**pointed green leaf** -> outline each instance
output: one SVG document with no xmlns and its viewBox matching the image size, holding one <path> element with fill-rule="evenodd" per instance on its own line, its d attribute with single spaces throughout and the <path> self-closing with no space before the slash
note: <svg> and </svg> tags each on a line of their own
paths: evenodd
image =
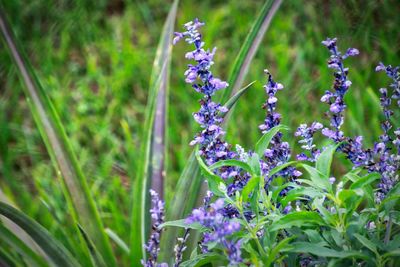
<svg viewBox="0 0 400 267">
<path fill-rule="evenodd" d="M 356 233 L 355 235 L 354 233 L 354 237 L 364 246 L 376 254 L 379 255 L 377 247 L 373 242 L 369 240 L 365 237 L 361 235 Z"/>
<path fill-rule="evenodd" d="M 31 66 L 8 24 L 5 15 L 0 7 L 0 25 L 2 36 L 19 71 L 20 76 L 25 84 L 23 87 L 28 104 L 57 172 L 62 176 L 65 189 L 65 197 L 72 208 L 70 210 L 73 218 L 78 220 L 84 227 L 90 237 L 97 245 L 102 255 L 106 259 L 110 266 L 115 266 L 116 262 L 111 247 L 105 234 L 101 220 L 93 199 L 88 188 L 86 181 L 74 152 L 73 151 L 68 138 L 57 113 L 45 91 L 35 74 Z"/>
<path fill-rule="evenodd" d="M 249 197 L 249 195 L 259 184 L 260 179 L 262 179 L 262 177 L 258 176 L 252 176 L 248 182 L 247 182 L 242 191 L 241 194 L 244 202 L 248 201 Z"/>
<path fill-rule="evenodd" d="M 290 244 L 294 247 L 290 250 L 293 252 L 302 253 L 309 253 L 318 256 L 322 257 L 341 258 L 359 258 L 363 259 L 367 258 L 368 260 L 368 256 L 356 251 L 339 251 L 324 247 L 320 246 L 321 245 L 305 242 L 298 242 Z"/>
<path fill-rule="evenodd" d="M 315 212 L 307 211 L 300 211 L 298 212 L 293 212 L 286 215 L 280 218 L 276 221 L 272 223 L 272 224 L 269 228 L 270 231 L 277 231 L 277 230 L 290 228 L 294 226 L 298 227 L 311 226 L 321 226 L 325 225 L 325 223 L 319 214 Z"/>
<path fill-rule="evenodd" d="M 202 254 L 198 255 L 191 259 L 182 263 L 180 266 L 183 267 L 195 267 L 204 266 L 208 263 L 214 262 L 213 261 L 221 258 L 221 254 L 213 253 L 208 253 L 206 254 Z"/>
<path fill-rule="evenodd" d="M 4 226 L 0 223 L 0 240 L 5 243 L 10 247 L 17 251 L 25 260 L 31 266 L 48 266 L 44 259 L 37 254 L 33 251 L 21 240 L 16 236 L 9 230 Z"/>
<path fill-rule="evenodd" d="M 200 156 L 196 152 L 196 158 L 198 162 L 203 175 L 206 179 L 208 184 L 209 190 L 213 192 L 215 195 L 220 196 L 224 196 L 224 194 L 220 189 L 220 184 L 225 184 L 224 180 L 220 177 L 214 174 L 207 166 L 203 161 Z"/>
<path fill-rule="evenodd" d="M 203 226 L 197 223 L 194 223 L 190 224 L 186 223 L 186 219 L 180 219 L 182 220 L 169 221 L 164 223 L 159 226 L 161 228 L 170 227 L 170 226 L 183 228 L 187 229 L 188 228 L 197 230 L 201 230 L 203 227 Z"/>
<path fill-rule="evenodd" d="M 282 125 L 279 125 L 272 128 L 260 138 L 257 142 L 255 147 L 255 151 L 260 157 L 263 156 L 264 152 L 268 147 L 271 141 L 275 135 L 279 132 L 283 130 L 287 130 L 290 129 L 286 126 Z"/>
<path fill-rule="evenodd" d="M 318 158 L 316 162 L 316 169 L 323 174 L 328 177 L 330 176 L 330 170 L 333 159 L 334 154 L 340 144 L 339 142 L 339 144 L 331 145 L 325 148 L 325 149 L 318 157 Z"/>
<path fill-rule="evenodd" d="M 70 253 L 62 244 L 52 237 L 50 233 L 46 229 L 30 218 L 23 213 L 14 208 L 6 203 L 0 202 L 0 214 L 5 217 L 12 221 L 20 227 L 35 241 L 51 260 L 56 266 L 68 266 L 75 267 L 80 265 L 73 257 Z"/>
<path fill-rule="evenodd" d="M 247 163 L 237 160 L 232 159 L 230 160 L 222 160 L 217 162 L 210 166 L 209 167 L 210 170 L 212 170 L 220 168 L 226 166 L 231 166 L 238 167 L 249 173 L 252 173 L 252 169 L 251 168 Z"/>
<path fill-rule="evenodd" d="M 309 174 L 310 179 L 312 182 L 312 184 L 311 185 L 318 188 L 322 190 L 326 190 L 331 191 L 332 189 L 332 185 L 329 183 L 328 176 L 327 176 L 319 171 L 317 169 L 306 164 L 301 164 L 297 165 L 305 169 Z"/>
<path fill-rule="evenodd" d="M 350 189 L 355 189 L 364 187 L 370 184 L 381 177 L 380 176 L 378 173 L 371 173 L 367 175 L 363 177 L 362 177 L 353 183 L 350 187 Z"/>
<path fill-rule="evenodd" d="M 229 111 L 232 108 L 243 94 L 257 81 L 254 81 L 252 82 L 240 90 L 229 99 L 223 106 L 225 106 L 228 110 L 228 112 L 226 112 L 219 115 L 222 117 L 224 117 Z"/>
<path fill-rule="evenodd" d="M 253 24 L 246 38 L 234 63 L 229 76 L 228 83 L 231 85 L 225 91 L 222 99 L 225 101 L 228 99 L 231 94 L 235 94 L 239 89 L 242 85 L 251 63 L 266 32 L 269 26 L 271 21 L 279 7 L 282 1 L 280 0 L 267 0 L 262 7 L 258 15 L 255 19 Z"/>
<path fill-rule="evenodd" d="M 126 243 L 119 237 L 117 233 L 115 233 L 112 229 L 108 228 L 106 228 L 105 231 L 106 233 L 113 242 L 119 247 L 127 254 L 131 253 L 130 252 L 130 250 Z"/>
<path fill-rule="evenodd" d="M 165 160 L 165 113 L 167 105 L 166 98 L 168 93 L 167 88 L 168 84 L 171 53 L 172 38 L 177 10 L 178 0 L 175 0 L 171 7 L 163 28 L 162 34 L 159 42 L 153 66 L 145 117 L 144 130 L 142 137 L 143 141 L 141 151 L 141 164 L 138 164 L 138 171 L 132 193 L 131 236 L 130 242 L 131 254 L 131 265 L 141 265 L 140 260 L 147 257 L 142 245 L 146 242 L 150 232 L 151 224 L 149 214 L 149 190 L 150 185 L 162 195 L 163 191 L 163 172 Z"/>
</svg>

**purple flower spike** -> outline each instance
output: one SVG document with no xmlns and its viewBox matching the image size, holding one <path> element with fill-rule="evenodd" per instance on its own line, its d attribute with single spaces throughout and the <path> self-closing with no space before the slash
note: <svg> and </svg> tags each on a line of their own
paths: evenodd
<svg viewBox="0 0 400 267">
<path fill-rule="evenodd" d="M 296 170 L 294 167 L 288 167 L 282 170 L 277 174 L 271 177 L 269 175 L 269 171 L 275 167 L 288 162 L 290 158 L 291 151 L 288 143 L 282 141 L 282 133 L 278 132 L 273 138 L 270 144 L 270 147 L 264 151 L 264 157 L 261 159 L 260 164 L 261 170 L 265 180 L 265 189 L 267 189 L 270 183 L 276 176 L 280 176 L 291 179 L 295 179 L 301 175 L 301 172 Z M 275 82 L 272 76 L 268 70 L 264 70 L 264 73 L 269 76 L 264 88 L 268 98 L 267 99 L 263 106 L 267 113 L 263 124 L 260 125 L 259 128 L 263 134 L 267 133 L 272 128 L 279 125 L 281 120 L 281 115 L 276 112 L 276 108 L 278 100 L 276 96 L 277 92 L 285 87 L 282 84 Z"/>
<path fill-rule="evenodd" d="M 399 177 L 400 163 L 400 129 L 393 131 L 394 137 L 393 139 L 391 135 L 391 130 L 393 126 L 391 122 L 391 118 L 394 113 L 391 109 L 392 99 L 397 100 L 397 104 L 400 108 L 400 67 L 393 67 L 390 65 L 386 66 L 382 63 L 379 63 L 375 70 L 378 71 L 384 71 L 388 77 L 393 81 L 389 86 L 393 90 L 389 90 L 385 88 L 381 88 L 379 91 L 381 95 L 380 101 L 383 111 L 385 119 L 381 124 L 383 132 L 380 138 L 380 142 L 375 145 L 374 154 L 379 157 L 379 159 L 374 166 L 374 171 L 375 171 L 381 174 L 381 178 L 376 195 L 376 202 L 380 202 L 385 198 L 387 193 L 393 188 L 398 181 Z M 390 152 L 394 149 L 397 149 L 397 154 Z"/>
<path fill-rule="evenodd" d="M 153 231 L 148 242 L 144 247 L 147 252 L 149 253 L 149 257 L 146 261 L 142 260 L 142 265 L 146 267 L 162 267 L 169 266 L 165 263 L 157 264 L 157 260 L 160 248 L 159 249 L 161 231 L 162 231 L 159 227 L 164 221 L 164 202 L 160 200 L 158 194 L 154 190 L 150 190 L 151 197 L 152 201 L 152 207 L 150 210 L 150 212 L 153 223 L 152 227 Z"/>
<path fill-rule="evenodd" d="M 309 157 L 304 153 L 297 155 L 297 159 L 300 160 L 306 160 L 311 162 L 315 162 L 317 158 L 320 154 L 320 150 L 316 148 L 315 144 L 313 144 L 313 138 L 315 133 L 323 128 L 322 124 L 318 122 L 313 122 L 309 128 L 306 124 L 302 124 L 300 125 L 295 133 L 295 136 L 298 136 L 303 138 L 298 143 L 302 144 L 301 148 L 307 151 L 310 151 L 310 157 Z"/>
<path fill-rule="evenodd" d="M 194 223 L 198 223 L 207 228 L 210 231 L 205 232 L 203 236 L 202 246 L 204 251 L 208 251 L 208 244 L 215 242 L 219 243 L 223 245 L 227 251 L 228 256 L 231 262 L 235 262 L 240 259 L 240 245 L 237 245 L 241 241 L 236 242 L 230 241 L 226 238 L 239 231 L 241 227 L 239 222 L 231 220 L 225 216 L 225 205 L 223 199 L 217 199 L 214 203 L 210 204 L 208 209 L 206 206 L 193 210 L 191 215 L 186 219 L 186 223 L 190 224 Z"/>
<path fill-rule="evenodd" d="M 342 131 L 340 129 L 343 123 L 344 119 L 343 113 L 346 108 L 344 101 L 344 96 L 347 91 L 351 85 L 351 81 L 347 80 L 348 69 L 344 67 L 343 62 L 344 59 L 350 56 L 355 56 L 359 54 L 358 50 L 354 48 L 349 48 L 343 56 L 338 50 L 336 45 L 337 39 L 335 38 L 331 39 L 329 38 L 321 43 L 330 50 L 331 55 L 328 61 L 328 67 L 335 70 L 334 75 L 335 79 L 333 87 L 333 91 L 327 91 L 321 99 L 321 101 L 330 104 L 330 115 L 331 121 L 330 125 L 333 129 L 324 129 L 322 132 L 324 135 L 336 142 L 340 142 L 344 140 L 344 136 Z"/>
</svg>

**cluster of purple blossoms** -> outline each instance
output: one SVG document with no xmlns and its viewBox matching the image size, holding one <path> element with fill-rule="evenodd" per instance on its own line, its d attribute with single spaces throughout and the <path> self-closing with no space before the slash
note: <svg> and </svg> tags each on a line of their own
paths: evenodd
<svg viewBox="0 0 400 267">
<path fill-rule="evenodd" d="M 203 246 L 203 251 L 204 253 L 208 252 L 208 244 L 216 242 L 224 247 L 227 253 L 230 264 L 235 265 L 242 261 L 240 249 L 241 241 L 236 241 L 228 240 L 227 237 L 240 230 L 240 223 L 224 216 L 225 210 L 224 199 L 218 199 L 213 203 L 204 205 L 203 207 L 193 210 L 191 215 L 186 219 L 186 223 L 190 224 L 195 223 L 199 223 L 208 229 L 208 231 L 204 233 L 202 242 Z"/>
<path fill-rule="evenodd" d="M 295 133 L 295 136 L 303 138 L 298 142 L 303 145 L 300 147 L 305 150 L 310 152 L 310 156 L 308 156 L 304 153 L 297 155 L 297 159 L 301 161 L 306 161 L 315 162 L 321 152 L 316 146 L 313 142 L 314 136 L 315 133 L 323 128 L 322 124 L 318 122 L 313 122 L 309 128 L 306 124 L 302 124 L 300 125 Z"/>
<path fill-rule="evenodd" d="M 191 84 L 196 91 L 204 95 L 200 101 L 201 107 L 199 111 L 193 114 L 195 120 L 203 129 L 194 139 L 190 144 L 192 145 L 199 144 L 199 152 L 209 166 L 221 160 L 231 159 L 236 157 L 236 153 L 230 150 L 230 145 L 221 139 L 225 133 L 221 126 L 222 121 L 221 114 L 228 112 L 228 109 L 220 104 L 212 101 L 212 97 L 216 91 L 227 88 L 228 83 L 220 79 L 213 76 L 210 67 L 214 64 L 213 57 L 215 55 L 216 47 L 211 51 L 204 49 L 204 43 L 198 29 L 205 24 L 196 20 L 184 24 L 186 32 L 175 32 L 174 44 L 184 37 L 188 44 L 194 44 L 195 50 L 188 52 L 185 57 L 196 62 L 196 65 L 189 64 L 185 74 L 187 83 Z M 215 171 L 224 179 L 233 178 L 234 182 L 230 185 L 229 190 L 232 192 L 242 187 L 248 178 L 240 176 L 240 170 L 235 167 L 223 167 Z"/>
<path fill-rule="evenodd" d="M 151 197 L 152 201 L 152 207 L 150 210 L 151 217 L 153 222 L 152 227 L 152 232 L 147 244 L 144 245 L 145 250 L 149 253 L 149 257 L 146 261 L 142 260 L 142 265 L 146 267 L 168 267 L 168 263 L 157 263 L 157 260 L 160 248 L 159 249 L 161 231 L 162 231 L 159 227 L 164 221 L 164 201 L 160 200 L 158 194 L 154 190 L 150 190 Z"/>
<path fill-rule="evenodd" d="M 175 262 L 173 266 L 175 267 L 179 267 L 180 263 L 181 264 L 183 257 L 183 253 L 186 249 L 187 248 L 186 243 L 189 236 L 190 229 L 186 229 L 184 234 L 183 237 L 177 239 L 177 243 L 174 249 L 175 253 Z"/>
<path fill-rule="evenodd" d="M 322 130 L 323 134 L 336 142 L 346 141 L 339 149 L 346 154 L 349 160 L 353 163 L 355 168 L 362 167 L 366 169 L 370 172 L 376 172 L 380 174 L 381 178 L 376 195 L 376 201 L 381 202 L 386 195 L 398 181 L 398 172 L 400 168 L 399 145 L 398 130 L 394 131 L 395 138 L 392 138 L 390 132 L 393 127 L 391 120 L 393 113 L 391 109 L 392 99 L 397 100 L 397 104 L 400 108 L 400 78 L 399 67 L 386 66 L 381 63 L 376 67 L 376 71 L 384 71 L 394 81 L 389 85 L 393 89 L 392 94 L 385 88 L 379 89 L 381 96 L 380 101 L 383 111 L 385 119 L 381 124 L 383 134 L 379 137 L 380 141 L 374 144 L 373 149 L 364 149 L 362 144 L 363 138 L 360 136 L 353 138 L 346 137 L 340 129 L 343 122 L 343 113 L 346 107 L 344 103 L 344 96 L 352 83 L 347 79 L 348 69 L 344 67 L 343 60 L 350 56 L 354 56 L 359 54 L 358 50 L 354 48 L 350 48 L 343 56 L 338 50 L 336 44 L 336 38 L 332 39 L 328 39 L 322 42 L 331 52 L 331 56 L 328 62 L 328 67 L 335 69 L 334 75 L 335 79 L 333 87 L 335 91 L 327 91 L 320 101 L 330 104 L 330 109 L 331 129 L 326 128 Z M 392 153 L 393 148 L 396 148 L 397 154 Z"/>
<path fill-rule="evenodd" d="M 374 166 L 376 168 L 373 170 L 381 174 L 381 179 L 378 185 L 378 190 L 376 193 L 376 201 L 380 202 L 384 199 L 386 195 L 394 186 L 399 181 L 400 159 L 400 154 L 399 145 L 400 141 L 399 139 L 400 133 L 399 129 L 393 131 L 394 137 L 393 139 L 390 132 L 393 127 L 391 122 L 391 118 L 394 113 L 391 109 L 392 99 L 397 100 L 397 106 L 400 107 L 400 76 L 399 67 L 386 66 L 381 63 L 376 67 L 376 71 L 384 71 L 392 81 L 390 85 L 392 91 L 390 92 L 385 88 L 380 89 L 381 96 L 380 101 L 383 111 L 385 120 L 381 123 L 381 127 L 384 133 L 380 137 L 380 142 L 375 145 L 376 149 L 375 153 L 379 158 Z M 393 151 L 397 149 L 397 153 Z"/>
<path fill-rule="evenodd" d="M 275 167 L 288 162 L 291 155 L 290 147 L 288 143 L 282 141 L 282 133 L 278 132 L 271 141 L 270 148 L 266 149 L 263 156 L 264 156 L 260 162 L 262 174 L 264 175 L 266 181 L 265 182 L 266 189 L 274 177 L 269 177 L 269 171 Z M 267 133 L 271 129 L 279 125 L 281 121 L 281 114 L 277 113 L 276 110 L 277 100 L 276 93 L 284 88 L 283 85 L 274 81 L 272 76 L 268 70 L 263 71 L 268 75 L 268 79 L 264 87 L 264 88 L 268 97 L 263 106 L 267 113 L 263 124 L 260 125 L 259 128 L 263 134 Z M 301 175 L 302 173 L 293 167 L 287 167 L 275 175 L 290 178 L 295 178 Z"/>
<path fill-rule="evenodd" d="M 344 121 L 343 113 L 346 108 L 344 101 L 344 95 L 348 90 L 351 85 L 351 81 L 347 79 L 348 72 L 348 68 L 345 68 L 343 64 L 343 60 L 350 56 L 355 56 L 359 54 L 358 50 L 354 48 L 349 48 L 343 56 L 338 50 L 336 44 L 337 39 L 335 38 L 331 39 L 329 38 L 321 43 L 330 50 L 331 55 L 328 61 L 328 67 L 335 70 L 334 75 L 335 79 L 333 87 L 334 91 L 326 91 L 324 95 L 322 96 L 321 101 L 330 104 L 330 124 L 333 129 L 325 128 L 322 131 L 323 134 L 336 142 L 340 142 L 344 140 L 344 134 L 340 129 Z"/>
<path fill-rule="evenodd" d="M 217 161 L 234 157 L 234 153 L 229 150 L 229 145 L 220 139 L 225 133 L 221 127 L 222 119 L 219 114 L 227 112 L 227 108 L 220 105 L 212 101 L 212 96 L 217 91 L 226 88 L 229 84 L 214 77 L 210 69 L 213 64 L 213 57 L 215 54 L 215 48 L 211 51 L 204 49 L 204 43 L 198 29 L 205 24 L 196 20 L 184 24 L 186 32 L 175 32 L 174 44 L 184 37 L 186 42 L 195 46 L 195 50 L 187 53 L 185 57 L 196 62 L 195 65 L 189 64 L 185 74 L 187 83 L 191 84 L 196 91 L 204 95 L 200 101 L 201 107 L 198 113 L 194 113 L 194 118 L 199 125 L 204 129 L 195 138 L 191 143 L 191 145 L 199 144 L 200 150 L 200 154 L 205 160 L 208 165 L 211 165 Z M 221 174 L 222 178 L 227 178 L 232 175 L 228 172 Z"/>
</svg>

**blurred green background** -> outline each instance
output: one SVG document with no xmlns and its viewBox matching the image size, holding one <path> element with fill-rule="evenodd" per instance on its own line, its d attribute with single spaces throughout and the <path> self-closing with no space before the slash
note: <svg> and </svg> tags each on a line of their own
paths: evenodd
<svg viewBox="0 0 400 267">
<path fill-rule="evenodd" d="M 59 113 L 76 152 L 107 225 L 112 225 L 112 208 L 129 209 L 127 194 L 131 185 L 126 171 L 135 167 L 135 161 L 128 162 L 128 141 L 120 123 L 126 121 L 138 152 L 151 70 L 157 44 L 171 1 L 151 0 L 147 1 L 119 0 L 76 1 L 62 0 L 11 0 L 3 3 L 14 30 L 33 64 L 38 75 Z M 324 92 L 332 86 L 332 75 L 326 64 L 329 53 L 320 43 L 327 37 L 338 37 L 339 48 L 357 47 L 360 51 L 360 56 L 346 60 L 353 86 L 346 97 L 348 107 L 344 129 L 348 136 L 363 134 L 368 145 L 380 135 L 380 118 L 378 88 L 388 86 L 388 79 L 373 70 L 379 61 L 394 65 L 400 63 L 400 5 L 398 1 L 284 1 L 272 22 L 251 66 L 246 82 L 258 81 L 240 100 L 233 111 L 227 134 L 228 141 L 233 144 L 239 143 L 250 149 L 260 135 L 257 126 L 263 122 L 264 112 L 260 107 L 266 98 L 262 86 L 265 81 L 263 69 L 268 68 L 285 87 L 279 94 L 278 112 L 283 114 L 283 123 L 294 129 L 301 123 L 317 120 L 329 124 L 324 114 L 328 107 L 318 101 Z M 63 222 L 65 208 L 61 188 L 26 102 L 16 70 L 3 43 L 0 43 L 0 187 L 15 200 L 23 210 L 51 229 L 46 216 L 52 216 Z M 176 29 L 180 31 L 182 24 L 196 17 L 207 23 L 202 30 L 207 47 L 218 47 L 213 70 L 216 76 L 225 79 L 256 14 L 262 5 L 262 1 L 194 1 L 182 0 L 179 5 Z M 187 63 L 184 54 L 190 48 L 180 42 L 173 51 L 168 118 L 168 153 L 166 202 L 171 198 L 175 184 L 191 150 L 188 144 L 199 129 L 190 116 L 199 108 L 199 94 L 184 82 L 184 73 Z M 124 238 L 128 217 L 125 224 L 113 225 L 113 229 Z M 296 140 L 289 136 L 289 141 L 297 152 Z M 46 205 L 51 215 L 41 208 Z M 111 206 L 110 201 L 119 204 Z"/>
</svg>

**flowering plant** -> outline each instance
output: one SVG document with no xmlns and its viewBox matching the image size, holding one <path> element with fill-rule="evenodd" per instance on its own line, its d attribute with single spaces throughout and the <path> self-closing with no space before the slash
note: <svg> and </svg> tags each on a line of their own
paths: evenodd
<svg viewBox="0 0 400 267">
<path fill-rule="evenodd" d="M 400 129 L 392 129 L 393 107 L 400 107 L 400 76 L 399 67 L 386 66 L 381 63 L 376 67 L 376 71 L 384 71 L 391 80 L 390 89 L 381 88 L 381 105 L 384 113 L 383 132 L 372 148 L 363 148 L 362 136 L 348 137 L 342 130 L 346 106 L 344 98 L 352 83 L 348 78 L 349 70 L 344 64 L 344 59 L 360 54 L 356 48 L 350 48 L 344 54 L 339 51 L 336 38 L 322 41 L 331 54 L 327 66 L 333 70 L 334 81 L 331 89 L 322 96 L 321 101 L 330 105 L 327 114 L 330 120 L 329 126 L 325 126 L 320 122 L 300 125 L 294 134 L 304 151 L 292 159 L 290 144 L 283 139 L 288 129 L 280 123 L 282 117 L 277 111 L 277 93 L 285 87 L 274 80 L 272 74 L 266 69 L 267 81 L 264 87 L 268 98 L 263 106 L 266 112 L 265 120 L 259 127 L 263 135 L 253 149 L 246 150 L 238 145 L 234 147 L 223 139 L 225 133 L 222 126 L 223 118 L 221 114 L 228 112 L 228 108 L 213 101 L 214 93 L 230 85 L 212 74 L 211 69 L 216 49 L 206 50 L 199 29 L 205 24 L 197 20 L 184 24 L 186 31 L 175 33 L 174 44 L 182 39 L 195 48 L 184 56 L 196 63 L 188 65 L 184 80 L 203 96 L 200 102 L 200 110 L 192 115 L 202 129 L 190 144 L 197 146 L 197 159 L 209 187 L 202 206 L 193 210 L 187 218 L 161 224 L 163 205 L 158 198 L 154 200 L 155 207 L 150 211 L 155 221 L 154 232 L 146 248 L 151 255 L 144 266 L 162 266 L 168 263 L 157 264 L 158 239 L 162 229 L 168 226 L 182 227 L 187 230 L 176 246 L 176 257 L 174 266 L 201 266 L 207 263 L 236 266 L 269 266 L 274 265 L 291 266 L 395 266 L 400 256 L 400 214 L 397 207 L 400 190 L 398 183 L 400 164 Z M 182 262 L 182 254 L 186 248 L 185 244 L 190 232 L 201 232 L 199 244 L 190 254 L 189 260 Z M 334 156 L 343 154 L 354 166 L 343 173 L 335 173 L 331 167 Z M 321 147 L 314 143 L 314 136 L 318 131 L 330 141 Z"/>
</svg>

